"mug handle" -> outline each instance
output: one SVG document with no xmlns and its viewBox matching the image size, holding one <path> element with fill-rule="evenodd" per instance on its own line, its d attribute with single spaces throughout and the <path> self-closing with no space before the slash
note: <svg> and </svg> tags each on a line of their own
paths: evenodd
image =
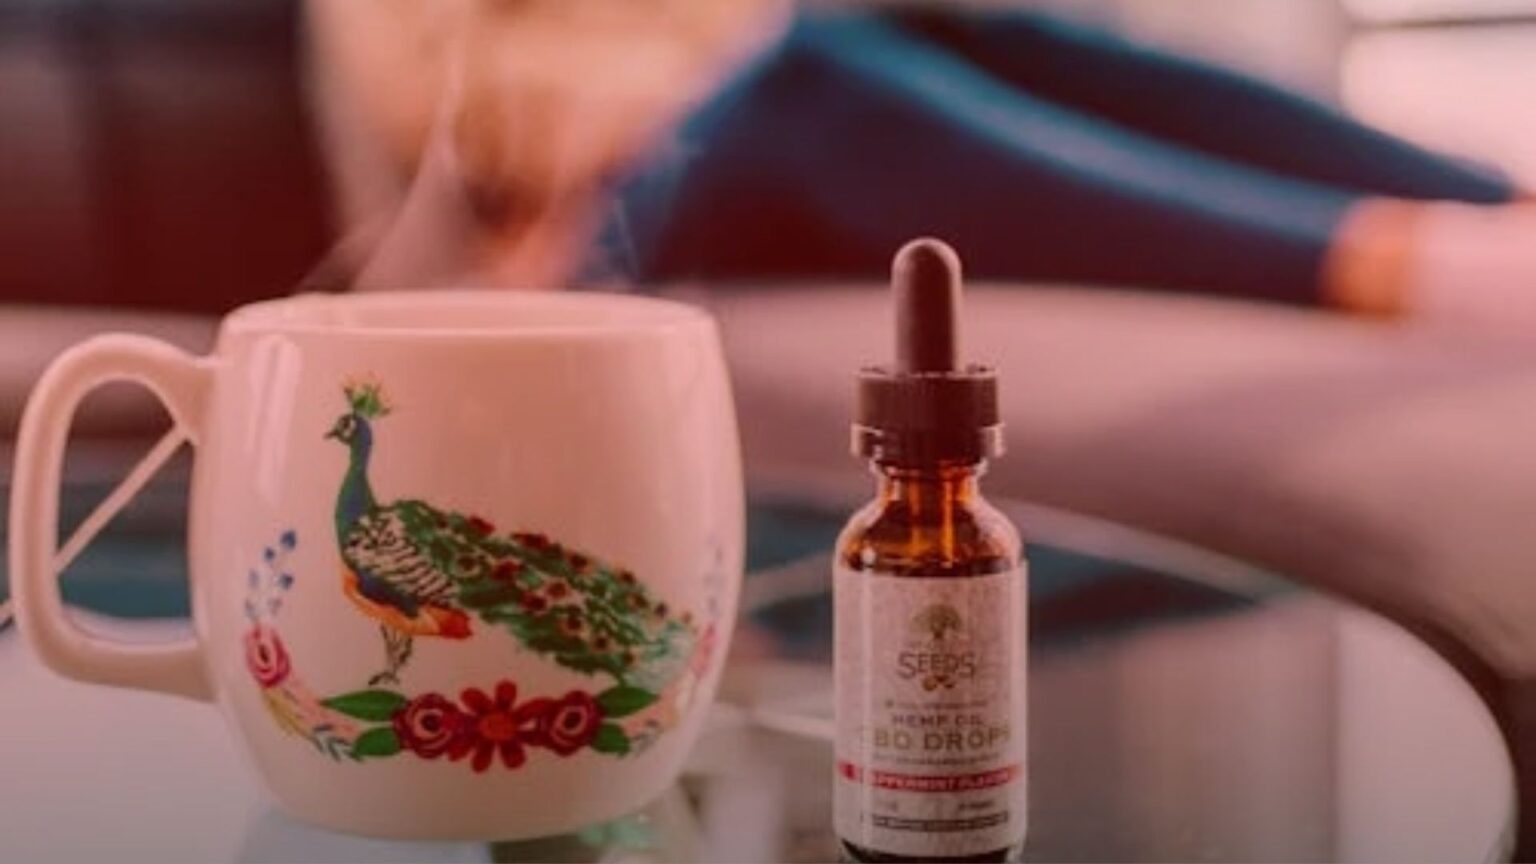
<svg viewBox="0 0 1536 864">
<path fill-rule="evenodd" d="M 205 399 L 212 379 L 213 362 L 196 358 L 158 340 L 138 336 L 115 334 L 94 337 L 69 349 L 54 360 L 38 382 L 26 405 L 17 439 L 9 518 L 9 564 L 16 610 L 22 630 L 47 667 L 66 677 L 86 682 L 159 691 L 200 700 L 213 699 L 197 637 L 156 645 L 129 644 L 94 636 L 76 626 L 66 615 L 57 577 L 75 556 L 185 442 L 198 443 Z M 127 380 L 148 388 L 170 413 L 174 426 L 84 521 L 61 550 L 56 548 L 61 475 L 68 433 L 79 402 L 94 389 L 106 383 Z"/>
</svg>

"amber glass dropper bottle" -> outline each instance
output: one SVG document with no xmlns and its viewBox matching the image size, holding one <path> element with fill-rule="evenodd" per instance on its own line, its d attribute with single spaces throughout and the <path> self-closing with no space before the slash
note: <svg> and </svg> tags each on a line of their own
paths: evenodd
<svg viewBox="0 0 1536 864">
<path fill-rule="evenodd" d="M 987 460 L 1002 454 L 996 373 L 987 367 L 960 364 L 961 263 L 952 249 L 937 240 L 912 241 L 898 253 L 893 269 L 896 334 L 896 363 L 861 371 L 853 443 L 855 454 L 869 460 L 878 483 L 877 499 L 854 515 L 839 539 L 834 569 L 836 726 L 835 825 L 846 855 L 860 861 L 1008 861 L 1020 856 L 1026 830 L 1025 751 L 1025 573 L 1019 536 L 1008 520 L 982 498 L 977 484 Z"/>
</svg>

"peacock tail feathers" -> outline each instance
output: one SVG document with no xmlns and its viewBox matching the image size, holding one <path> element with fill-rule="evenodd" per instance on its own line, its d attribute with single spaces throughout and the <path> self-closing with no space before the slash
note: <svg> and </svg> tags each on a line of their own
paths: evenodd
<svg viewBox="0 0 1536 864">
<path fill-rule="evenodd" d="M 683 670 L 695 639 L 694 627 L 673 613 L 628 571 L 568 549 L 542 535 L 529 533 L 498 534 L 487 520 L 438 509 L 420 500 L 402 500 L 377 508 L 347 537 L 345 556 L 354 567 L 365 567 L 417 601 L 456 607 L 504 629 L 530 650 L 545 654 L 569 669 L 589 674 L 603 672 L 629 684 L 659 688 Z"/>
<path fill-rule="evenodd" d="M 656 691 L 683 671 L 698 636 L 687 617 L 674 614 L 628 571 L 568 549 L 538 533 L 499 534 L 485 519 L 441 510 L 421 500 L 402 500 L 380 505 L 367 478 L 373 435 L 371 422 L 392 411 L 378 382 L 356 380 L 343 388 L 351 412 L 338 419 L 330 434 L 350 447 L 350 463 L 338 494 L 335 521 L 340 552 L 354 579 L 355 599 L 389 627 L 391 615 L 407 621 L 433 621 L 444 609 L 471 615 L 509 632 L 523 645 L 572 670 L 588 674 L 605 673 L 620 681 Z M 462 618 L 457 632 L 468 634 Z"/>
</svg>

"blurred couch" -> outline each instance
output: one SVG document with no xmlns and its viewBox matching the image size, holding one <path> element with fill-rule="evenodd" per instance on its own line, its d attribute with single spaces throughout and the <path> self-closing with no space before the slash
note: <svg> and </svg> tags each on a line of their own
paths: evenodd
<svg viewBox="0 0 1536 864">
<path fill-rule="evenodd" d="M 998 495 L 1021 497 L 1182 538 L 1357 600 L 1448 639 L 1504 673 L 1523 676 L 1536 671 L 1536 586 L 1530 585 L 1536 542 L 1536 384 L 1536 351 L 1515 340 L 1501 343 L 1475 335 L 1415 330 L 1279 308 L 1063 286 L 987 286 L 973 290 L 968 307 L 970 354 L 1001 367 L 1010 453 L 994 466 L 989 486 Z M 887 298 L 871 285 L 700 292 L 697 298 L 720 317 L 735 378 L 750 477 L 758 488 L 806 486 L 863 490 L 869 481 L 845 449 L 854 369 L 890 355 Z"/>
</svg>

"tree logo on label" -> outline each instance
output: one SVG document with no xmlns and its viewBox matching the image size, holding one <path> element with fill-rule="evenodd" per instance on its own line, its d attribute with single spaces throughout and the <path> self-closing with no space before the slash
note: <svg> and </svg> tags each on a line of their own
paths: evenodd
<svg viewBox="0 0 1536 864">
<path fill-rule="evenodd" d="M 952 606 L 946 603 L 937 603 L 926 607 L 914 615 L 910 623 L 912 629 L 931 638 L 933 642 L 944 643 L 948 636 L 961 630 L 964 624 L 959 612 Z"/>
</svg>

